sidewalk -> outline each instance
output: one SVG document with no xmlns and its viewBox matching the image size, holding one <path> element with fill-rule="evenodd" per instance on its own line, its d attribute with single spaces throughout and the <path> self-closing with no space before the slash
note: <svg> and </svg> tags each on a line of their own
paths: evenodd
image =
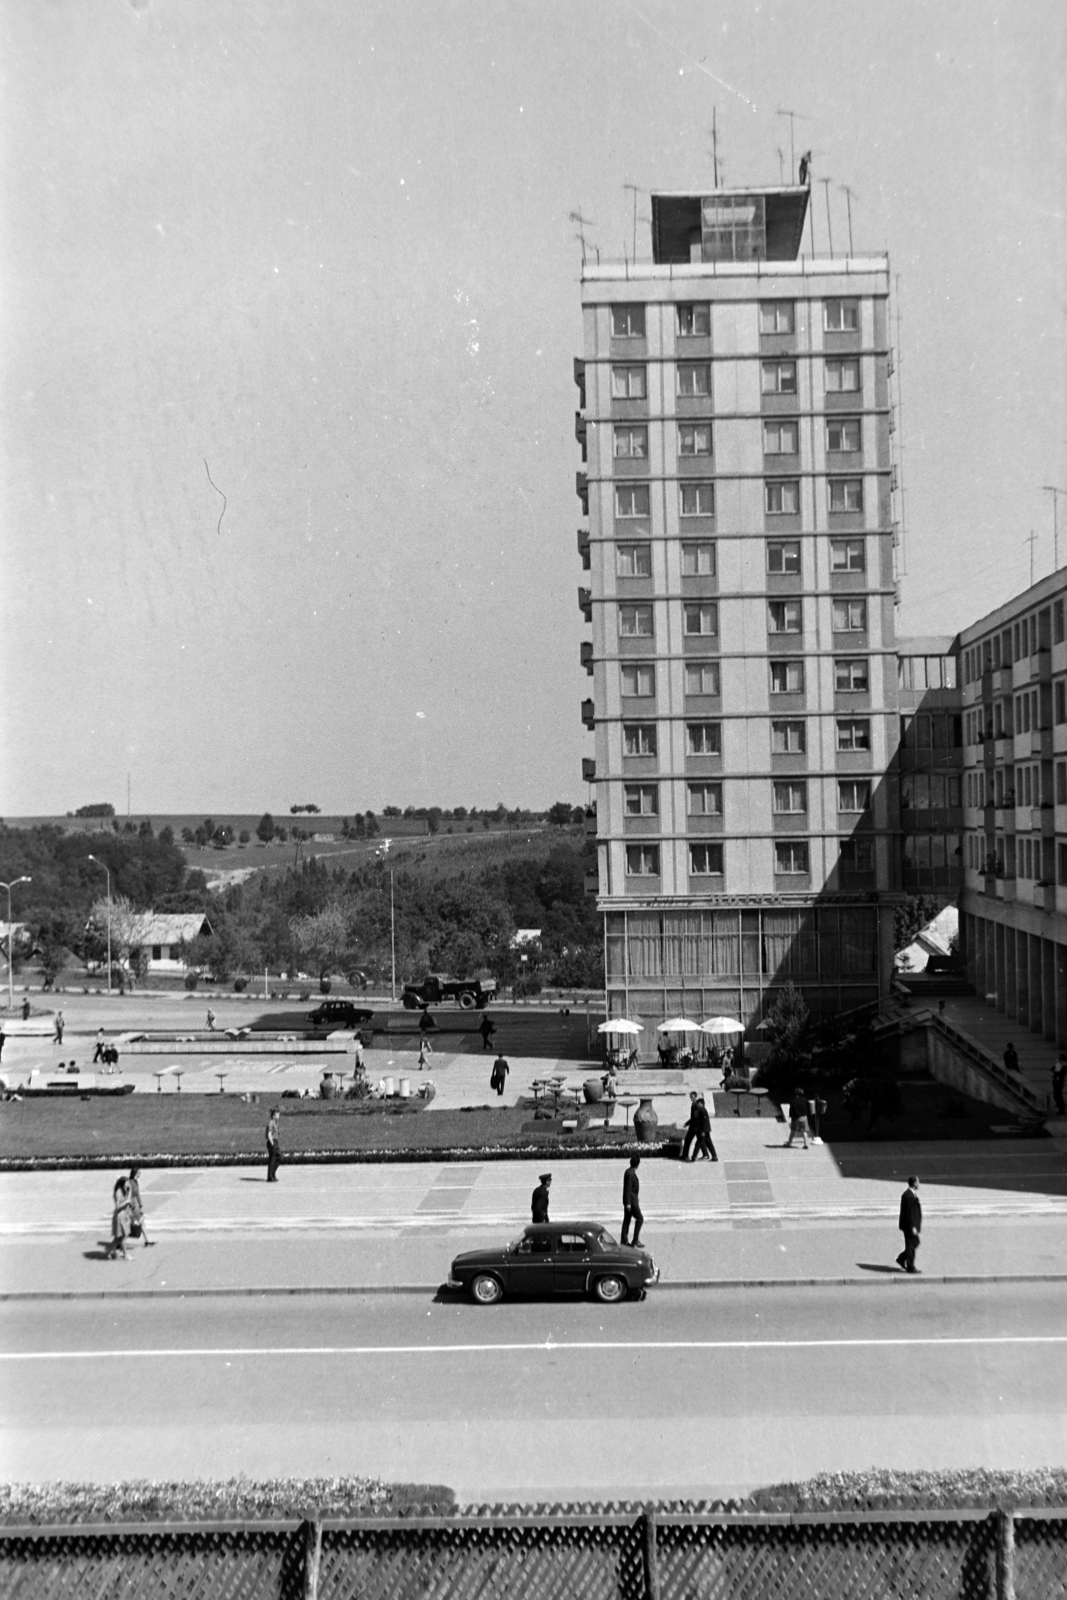
<svg viewBox="0 0 1067 1600">
<path fill-rule="evenodd" d="M 144 1169 L 142 1191 L 153 1250 L 135 1246 L 129 1265 L 99 1260 L 109 1229 L 112 1173 L 73 1172 L 0 1176 L 0 1290 L 9 1294 L 45 1293 L 180 1292 L 390 1288 L 441 1283 L 454 1252 L 514 1239 L 529 1219 L 529 1197 L 539 1169 L 524 1161 L 478 1162 L 282 1168 L 279 1184 L 267 1187 L 262 1169 Z M 923 1266 L 926 1274 L 987 1278 L 1067 1275 L 1067 1154 L 1061 1141 L 1007 1139 L 1002 1142 L 844 1145 L 786 1149 L 783 1126 L 767 1120 L 721 1118 L 714 1127 L 719 1163 L 693 1165 L 651 1157 L 641 1167 L 644 1237 L 669 1282 L 866 1281 L 882 1276 L 900 1248 L 896 1225 L 900 1193 L 910 1171 L 920 1174 L 925 1221 Z M 617 1230 L 624 1159 L 616 1161 L 575 1160 L 555 1165 L 552 1218 L 596 1219 Z"/>
</svg>

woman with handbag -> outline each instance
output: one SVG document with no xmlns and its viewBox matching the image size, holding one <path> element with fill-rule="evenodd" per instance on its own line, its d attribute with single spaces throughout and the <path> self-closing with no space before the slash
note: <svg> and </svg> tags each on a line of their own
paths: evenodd
<svg viewBox="0 0 1067 1600">
<path fill-rule="evenodd" d="M 145 1248 L 155 1242 L 148 1240 L 144 1225 L 144 1211 L 139 1186 L 140 1167 L 134 1166 L 130 1171 L 127 1186 L 129 1192 L 131 1225 L 130 1233 L 133 1238 L 140 1236 Z"/>
<path fill-rule="evenodd" d="M 126 1240 L 130 1233 L 132 1223 L 129 1184 L 125 1177 L 120 1177 L 114 1185 L 113 1195 L 112 1236 L 107 1251 L 107 1259 L 114 1259 L 118 1253 L 125 1262 L 129 1259 L 126 1249 Z"/>
</svg>

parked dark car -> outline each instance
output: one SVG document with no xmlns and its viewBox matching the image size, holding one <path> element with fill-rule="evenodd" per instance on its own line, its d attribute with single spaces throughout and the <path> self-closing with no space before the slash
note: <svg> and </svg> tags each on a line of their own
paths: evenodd
<svg viewBox="0 0 1067 1600">
<path fill-rule="evenodd" d="M 344 1029 L 357 1027 L 373 1018 L 373 1010 L 366 1007 L 361 1007 L 346 999 L 337 998 L 326 1000 L 315 1009 L 307 1014 L 307 1021 L 315 1030 L 330 1029 Z"/>
<path fill-rule="evenodd" d="M 651 1255 L 643 1249 L 620 1245 L 599 1222 L 582 1221 L 527 1225 L 521 1238 L 506 1246 L 462 1253 L 453 1260 L 447 1287 L 466 1290 L 478 1304 L 489 1305 L 499 1301 L 505 1293 L 535 1295 L 590 1294 L 604 1303 L 615 1303 L 633 1295 L 642 1295 L 648 1286 L 658 1283 L 659 1272 Z"/>
</svg>

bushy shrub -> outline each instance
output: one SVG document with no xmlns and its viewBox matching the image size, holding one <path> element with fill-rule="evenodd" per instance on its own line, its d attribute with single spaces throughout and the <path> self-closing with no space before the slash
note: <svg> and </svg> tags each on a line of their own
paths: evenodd
<svg viewBox="0 0 1067 1600">
<path fill-rule="evenodd" d="M 194 970 L 190 970 L 185 973 L 184 984 L 185 988 L 190 991 L 194 991 L 198 986 L 200 980 L 200 976 L 198 972 Z"/>
<path fill-rule="evenodd" d="M 244 977 L 239 977 L 234 980 L 233 988 L 235 993 L 242 993 L 248 988 L 248 979 Z"/>
</svg>

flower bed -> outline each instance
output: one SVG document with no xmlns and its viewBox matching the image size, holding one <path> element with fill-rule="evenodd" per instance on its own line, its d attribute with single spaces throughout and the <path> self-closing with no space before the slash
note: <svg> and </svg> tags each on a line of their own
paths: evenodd
<svg viewBox="0 0 1067 1600">
<path fill-rule="evenodd" d="M 283 1160 L 290 1164 L 407 1162 L 554 1158 L 667 1153 L 678 1145 L 674 1129 L 661 1129 L 658 1141 L 640 1145 L 629 1128 L 566 1133 L 547 1123 L 545 1134 L 523 1131 L 528 1113 L 518 1108 L 475 1108 L 461 1110 L 378 1108 L 369 1112 L 357 1102 L 288 1101 L 273 1095 L 249 1103 L 235 1096 L 145 1096 L 114 1102 L 28 1102 L 7 1108 L 0 1123 L 0 1171 L 55 1170 L 122 1167 L 135 1162 L 145 1166 L 261 1166 L 265 1161 L 264 1133 L 269 1109 L 280 1108 Z"/>
</svg>

